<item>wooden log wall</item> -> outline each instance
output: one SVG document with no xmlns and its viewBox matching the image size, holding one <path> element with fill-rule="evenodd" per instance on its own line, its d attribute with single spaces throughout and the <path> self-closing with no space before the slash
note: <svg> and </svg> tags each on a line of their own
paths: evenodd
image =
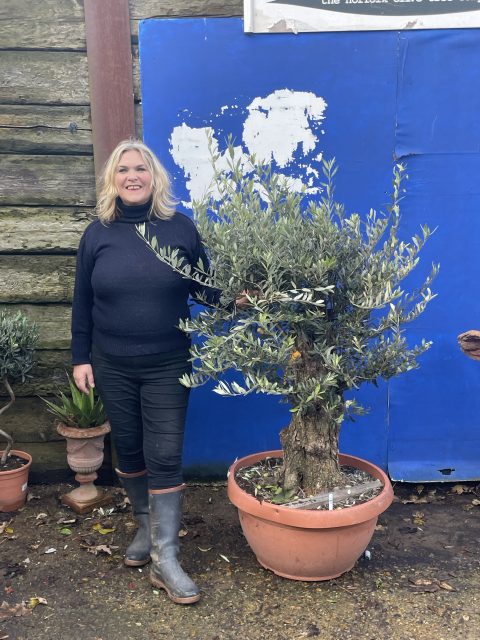
<svg viewBox="0 0 480 640">
<path fill-rule="evenodd" d="M 81 234 L 91 217 L 95 201 L 95 187 L 83 0 L 3 0 L 0 4 L 0 250 L 0 309 L 21 310 L 38 323 L 40 335 L 37 363 L 30 378 L 25 384 L 16 386 L 17 403 L 2 416 L 2 428 L 12 433 L 17 447 L 32 453 L 34 460 L 31 477 L 33 481 L 46 481 L 65 476 L 67 470 L 64 441 L 55 433 L 53 421 L 38 396 L 47 396 L 65 381 L 65 370 L 69 368 L 70 314 L 76 251 Z M 213 17 L 242 16 L 243 0 L 129 0 L 137 135 L 141 136 L 141 101 L 138 56 L 138 25 L 141 20 L 154 17 Z"/>
</svg>

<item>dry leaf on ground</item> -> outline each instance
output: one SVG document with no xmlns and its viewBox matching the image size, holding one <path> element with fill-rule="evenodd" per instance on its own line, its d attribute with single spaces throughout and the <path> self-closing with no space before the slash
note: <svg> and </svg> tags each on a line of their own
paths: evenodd
<svg viewBox="0 0 480 640">
<path fill-rule="evenodd" d="M 0 621 L 5 620 L 9 618 L 23 616 L 31 614 L 31 609 L 27 608 L 24 602 L 19 603 L 11 606 L 5 600 L 0 606 Z"/>
<path fill-rule="evenodd" d="M 421 526 L 425 524 L 424 516 L 424 512 L 417 511 L 412 514 L 412 518 L 413 524 L 418 525 L 416 526 Z"/>
<path fill-rule="evenodd" d="M 446 581 L 435 578 L 422 578 L 409 578 L 409 587 L 414 591 L 433 593 L 441 589 L 447 591 L 457 591 L 451 584 Z"/>
<path fill-rule="evenodd" d="M 104 553 L 111 556 L 113 551 L 118 549 L 118 546 L 100 545 L 92 545 L 92 546 L 81 544 L 80 546 L 87 549 L 88 552 L 98 556 L 98 553 Z"/>
<path fill-rule="evenodd" d="M 113 532 L 115 529 L 114 527 L 108 528 L 101 525 L 103 524 L 97 523 L 92 526 L 92 529 L 101 534 L 102 535 L 106 535 Z"/>
<path fill-rule="evenodd" d="M 9 520 L 3 523 L 0 523 L 0 534 L 3 534 L 5 531 L 6 533 L 7 528 L 11 528 L 9 526 L 12 521 L 13 520 Z M 13 529 L 12 530 L 13 532 Z"/>
<path fill-rule="evenodd" d="M 40 597 L 34 596 L 36 597 L 31 597 L 28 602 L 27 605 L 28 608 L 32 609 L 39 605 L 39 604 L 46 605 L 48 604 L 46 599 L 42 597 Z"/>
<path fill-rule="evenodd" d="M 473 489 L 467 485 L 461 484 L 456 484 L 451 488 L 450 493 L 454 493 L 459 495 L 465 493 L 469 493 L 473 491 Z"/>
</svg>

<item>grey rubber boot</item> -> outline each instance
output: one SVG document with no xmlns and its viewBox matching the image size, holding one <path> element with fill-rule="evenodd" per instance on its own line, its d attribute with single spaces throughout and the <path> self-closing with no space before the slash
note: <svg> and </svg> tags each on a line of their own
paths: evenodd
<svg viewBox="0 0 480 640">
<path fill-rule="evenodd" d="M 172 601 L 179 604 L 190 604 L 196 602 L 200 599 L 200 592 L 196 585 L 181 568 L 177 558 L 179 551 L 179 535 L 183 498 L 185 484 L 180 486 L 164 490 L 151 490 L 149 494 L 151 539 L 151 556 L 153 565 L 150 572 L 150 581 L 154 586 L 164 589 Z"/>
<path fill-rule="evenodd" d="M 148 477 L 146 471 L 134 474 L 127 474 L 116 469 L 117 474 L 122 485 L 126 492 L 132 507 L 132 510 L 138 525 L 138 529 L 133 540 L 127 548 L 125 553 L 124 562 L 125 566 L 136 567 L 143 566 L 150 561 L 150 548 L 151 546 L 150 537 L 149 505 L 148 500 Z"/>
</svg>

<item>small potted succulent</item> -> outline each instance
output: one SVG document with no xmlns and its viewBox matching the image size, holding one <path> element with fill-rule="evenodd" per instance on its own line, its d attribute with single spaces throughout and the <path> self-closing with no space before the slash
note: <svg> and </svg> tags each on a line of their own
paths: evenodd
<svg viewBox="0 0 480 640">
<path fill-rule="evenodd" d="M 191 388 L 213 379 L 216 392 L 227 397 L 257 393 L 277 395 L 290 405 L 291 421 L 280 433 L 283 450 L 263 452 L 238 460 L 229 471 L 228 496 L 238 508 L 243 530 L 261 565 L 283 576 L 307 581 L 333 578 L 350 569 L 369 543 L 379 514 L 388 507 L 394 496 L 386 473 L 372 463 L 339 453 L 339 432 L 344 419 L 364 411 L 347 393 L 365 382 L 375 383 L 418 367 L 417 358 L 430 347 L 430 342 L 409 345 L 401 326 L 419 316 L 434 297 L 429 286 L 438 268 L 434 265 L 426 280 L 412 293 L 403 290 L 402 282 L 418 264 L 420 251 L 431 233 L 425 225 L 415 237 L 402 241 L 399 232 L 403 166 L 394 167 L 392 203 L 386 213 L 348 214 L 334 198 L 335 162 L 323 161 L 322 197 L 313 201 L 292 190 L 288 178 L 275 172 L 271 165 L 237 156 L 232 144 L 227 154 L 228 168 L 217 171 L 211 197 L 193 204 L 194 216 L 211 264 L 186 265 L 178 251 L 159 247 L 155 237 L 145 236 L 145 227 L 138 225 L 138 232 L 162 260 L 185 277 L 221 291 L 220 301 L 182 323 L 183 330 L 200 338 L 192 348 L 193 374 L 183 376 L 182 383 Z M 340 508 L 334 497 L 348 491 L 347 467 L 365 472 L 373 484 L 381 485 L 378 494 L 361 504 Z M 244 470 L 251 467 L 257 480 L 247 491 Z M 266 458 L 277 462 L 261 467 Z"/>
<path fill-rule="evenodd" d="M 80 392 L 73 381 L 68 377 L 68 391 L 57 391 L 56 402 L 43 398 L 49 412 L 57 418 L 57 432 L 66 438 L 67 444 L 67 460 L 71 469 L 76 472 L 75 478 L 81 485 L 60 498 L 62 503 L 70 507 L 78 513 L 85 513 L 111 502 L 111 496 L 95 486 L 94 482 L 98 477 L 96 472 L 101 466 L 104 456 L 104 436 L 110 432 L 110 426 L 107 420 L 103 405 L 92 387 L 88 395 Z"/>
<path fill-rule="evenodd" d="M 16 381 L 24 381 L 34 362 L 34 352 L 38 337 L 38 333 L 36 325 L 28 320 L 26 316 L 20 312 L 14 314 L 4 311 L 0 312 L 0 380 L 8 393 L 9 401 L 0 410 L 0 416 L 15 403 L 15 396 L 11 385 Z M 32 463 L 32 457 L 26 452 L 13 449 L 13 438 L 0 428 L 0 433 L 7 441 L 6 448 L 0 452 L 0 511 L 13 511 L 21 507 L 26 502 L 29 469 Z"/>
</svg>

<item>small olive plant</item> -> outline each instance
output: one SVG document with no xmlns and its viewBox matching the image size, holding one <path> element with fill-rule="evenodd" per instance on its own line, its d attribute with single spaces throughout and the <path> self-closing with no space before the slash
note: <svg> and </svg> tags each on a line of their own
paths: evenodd
<svg viewBox="0 0 480 640">
<path fill-rule="evenodd" d="M 0 314 L 0 379 L 10 398 L 7 404 L 0 408 L 0 416 L 15 403 L 15 396 L 11 385 L 18 380 L 24 382 L 28 372 L 32 369 L 34 362 L 34 352 L 38 339 L 38 331 L 35 323 L 29 321 L 22 312 L 12 313 L 3 310 Z M 0 433 L 7 441 L 7 445 L 0 459 L 0 468 L 5 465 L 13 445 L 13 438 L 0 428 Z"/>
<path fill-rule="evenodd" d="M 67 392 L 59 390 L 56 396 L 56 403 L 46 399 L 42 398 L 47 406 L 47 410 L 55 416 L 59 421 L 67 426 L 81 428 L 89 428 L 99 426 L 105 423 L 107 418 L 105 412 L 102 402 L 91 387 L 88 394 L 81 393 L 71 379 L 67 374 L 69 388 Z"/>
<path fill-rule="evenodd" d="M 193 204 L 193 215 L 210 259 L 210 269 L 200 263 L 193 269 L 183 261 L 177 249 L 159 247 L 156 237 L 147 237 L 145 225 L 138 225 L 138 232 L 161 259 L 186 278 L 221 291 L 220 303 L 181 323 L 182 330 L 201 338 L 192 348 L 193 373 L 180 379 L 185 386 L 195 387 L 214 379 L 216 392 L 227 397 L 254 393 L 277 394 L 290 404 L 291 421 L 280 435 L 285 455 L 280 481 L 285 493 L 300 489 L 308 496 L 344 483 L 338 457 L 339 429 L 345 417 L 365 412 L 354 400 L 344 398 L 345 392 L 367 382 L 375 383 L 381 378 L 387 379 L 417 367 L 417 359 L 432 343 L 424 341 L 409 347 L 400 327 L 418 317 L 434 297 L 429 287 L 439 268 L 435 265 L 419 289 L 407 294 L 400 285 L 418 264 L 420 251 L 431 233 L 427 226 L 407 242 L 399 239 L 400 205 L 404 167 L 398 163 L 394 168 L 392 202 L 385 214 L 371 210 L 364 218 L 356 213 L 349 215 L 334 198 L 335 161 L 323 161 L 322 195 L 315 201 L 307 201 L 305 194 L 293 193 L 286 177 L 274 172 L 271 165 L 237 159 L 232 144 L 228 150 L 228 169 L 215 171 L 214 195 Z M 248 305 L 235 305 L 235 301 L 241 292 L 247 293 Z M 241 381 L 232 381 L 232 369 L 242 374 Z M 213 155 L 214 169 L 220 156 Z"/>
</svg>

